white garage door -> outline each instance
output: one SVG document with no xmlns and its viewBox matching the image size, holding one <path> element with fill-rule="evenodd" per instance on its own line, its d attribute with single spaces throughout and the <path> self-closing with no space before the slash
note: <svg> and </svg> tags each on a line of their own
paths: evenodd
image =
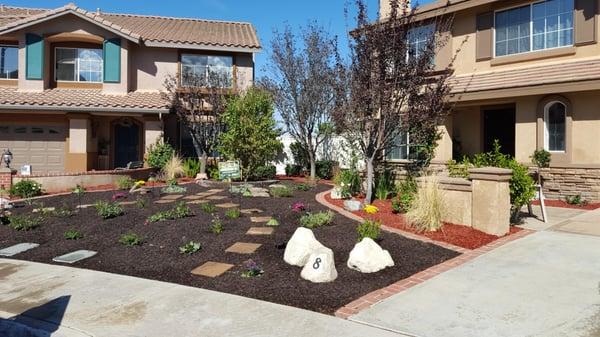
<svg viewBox="0 0 600 337">
<path fill-rule="evenodd" d="M 11 167 L 18 169 L 23 165 L 32 165 L 32 174 L 51 173 L 57 173 L 64 172 L 65 143 L 66 137 L 66 126 L 54 125 L 5 125 L 0 127 L 0 152 L 4 151 L 4 149 L 9 148 L 13 154 L 13 160 Z"/>
</svg>

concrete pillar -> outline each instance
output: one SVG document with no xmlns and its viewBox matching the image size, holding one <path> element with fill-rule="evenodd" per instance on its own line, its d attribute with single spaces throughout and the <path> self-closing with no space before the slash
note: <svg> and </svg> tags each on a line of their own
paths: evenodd
<svg viewBox="0 0 600 337">
<path fill-rule="evenodd" d="M 15 172 L 12 169 L 8 168 L 0 168 L 0 190 L 8 190 L 11 188 L 12 184 L 12 177 Z"/>
<path fill-rule="evenodd" d="M 163 126 L 162 121 L 158 120 L 144 120 L 144 135 L 145 153 L 149 147 L 163 137 Z"/>
<path fill-rule="evenodd" d="M 69 139 L 67 152 L 65 160 L 65 171 L 70 173 L 79 172 L 87 172 L 89 167 L 88 162 L 88 140 L 91 135 L 91 121 L 87 118 L 77 118 L 69 119 Z"/>
<path fill-rule="evenodd" d="M 509 182 L 512 176 L 512 170 L 488 167 L 484 168 L 469 169 L 469 171 L 472 182 L 472 227 L 483 232 L 494 235 L 501 236 L 508 234 L 510 229 L 510 215 L 511 207 Z"/>
</svg>

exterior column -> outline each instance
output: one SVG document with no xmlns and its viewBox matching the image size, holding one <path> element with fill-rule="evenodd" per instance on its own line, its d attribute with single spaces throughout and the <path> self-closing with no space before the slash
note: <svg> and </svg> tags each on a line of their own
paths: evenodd
<svg viewBox="0 0 600 337">
<path fill-rule="evenodd" d="M 509 182 L 512 176 L 512 170 L 506 169 L 487 167 L 483 168 L 470 169 L 469 171 L 472 182 L 472 227 L 485 233 L 500 236 L 508 234 L 510 229 L 510 214 L 511 210 Z"/>
<path fill-rule="evenodd" d="M 144 122 L 144 154 L 146 154 L 150 146 L 154 144 L 163 137 L 163 124 L 161 120 L 155 119 L 145 119 Z"/>
<path fill-rule="evenodd" d="M 69 120 L 69 136 L 68 147 L 65 162 L 65 171 L 71 173 L 88 171 L 89 167 L 88 160 L 88 140 L 91 134 L 90 126 L 90 120 L 86 118 L 75 117 Z"/>
</svg>

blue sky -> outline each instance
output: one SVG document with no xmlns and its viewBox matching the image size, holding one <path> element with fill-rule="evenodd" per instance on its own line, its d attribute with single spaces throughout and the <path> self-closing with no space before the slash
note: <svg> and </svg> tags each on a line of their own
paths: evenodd
<svg viewBox="0 0 600 337">
<path fill-rule="evenodd" d="M 66 0 L 61 1 L 51 0 L 19 0 L 10 2 L 6 5 L 49 8 L 62 6 L 71 1 L 88 10 L 99 8 L 103 11 L 112 12 L 168 16 L 241 21 L 251 22 L 255 25 L 264 48 L 263 52 L 256 56 L 256 65 L 257 77 L 263 76 L 268 58 L 268 50 L 274 28 L 280 28 L 288 23 L 295 29 L 311 20 L 316 20 L 333 34 L 341 37 L 340 47 L 346 47 L 345 37 L 347 30 L 347 24 L 344 14 L 345 2 L 349 1 L 353 4 L 354 0 L 195 0 L 142 1 L 138 0 L 120 1 Z M 378 0 L 367 0 L 374 18 L 378 4 Z M 421 0 L 420 3 L 427 3 L 433 0 Z M 349 24 L 353 22 L 351 17 Z"/>
</svg>

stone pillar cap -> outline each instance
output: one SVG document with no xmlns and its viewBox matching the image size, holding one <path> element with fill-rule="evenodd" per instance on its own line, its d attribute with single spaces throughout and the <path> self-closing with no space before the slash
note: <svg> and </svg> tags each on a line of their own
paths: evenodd
<svg viewBox="0 0 600 337">
<path fill-rule="evenodd" d="M 11 168 L 1 167 L 0 168 L 0 173 L 11 173 L 11 174 L 17 171 Z"/>
<path fill-rule="evenodd" d="M 512 176 L 512 170 L 508 169 L 492 167 L 485 167 L 481 168 L 475 168 L 469 169 L 469 178 L 472 180 L 478 180 L 499 181 L 509 181 Z"/>
</svg>

